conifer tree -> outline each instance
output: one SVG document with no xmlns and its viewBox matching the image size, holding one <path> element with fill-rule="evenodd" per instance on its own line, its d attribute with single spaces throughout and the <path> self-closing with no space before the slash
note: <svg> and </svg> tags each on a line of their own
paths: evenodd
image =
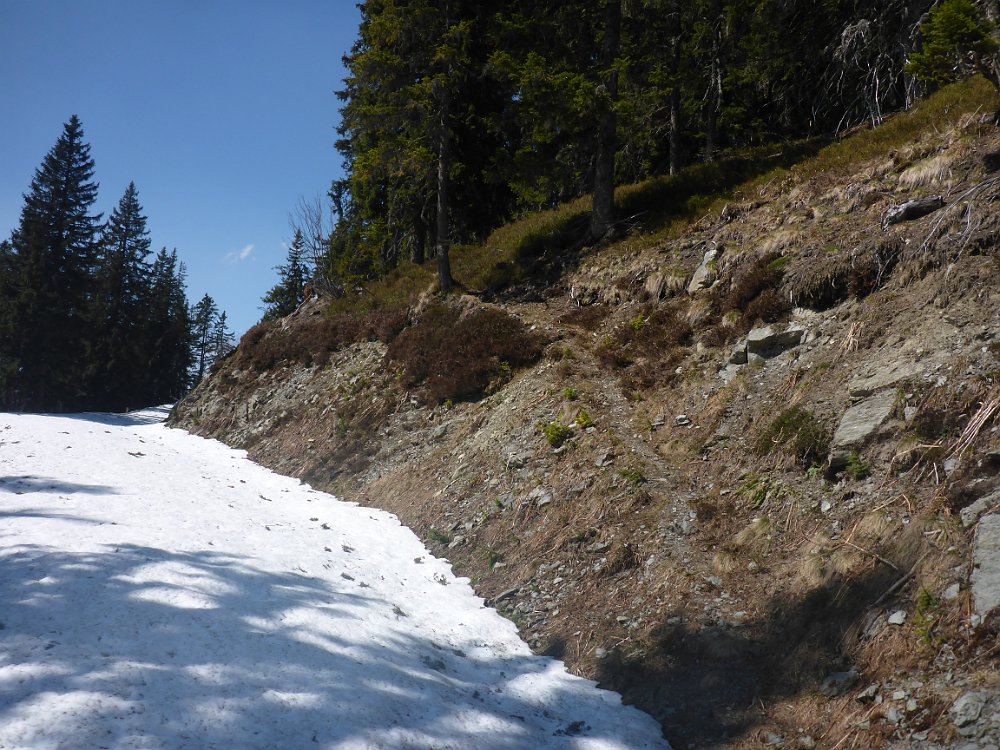
<svg viewBox="0 0 1000 750">
<path fill-rule="evenodd" d="M 151 344 L 142 333 L 142 319 L 146 313 L 146 304 L 151 294 L 151 269 L 145 258 L 149 255 L 150 239 L 134 183 L 130 183 L 117 206 L 112 212 L 102 234 L 98 295 L 97 300 L 101 338 L 97 347 L 100 375 L 99 390 L 105 394 L 101 408 L 121 409 L 144 404 L 148 396 L 150 376 L 149 365 Z"/>
<path fill-rule="evenodd" d="M 982 73 L 1000 92 L 1000 62 L 996 59 L 1000 46 L 993 36 L 995 30 L 990 22 L 982 16 L 972 0 L 945 0 L 931 10 L 929 19 L 920 27 L 923 38 L 923 49 L 911 55 L 907 70 L 917 77 L 937 85 L 942 85 L 968 76 L 976 72 Z"/>
<path fill-rule="evenodd" d="M 13 334 L 3 348 L 3 369 L 5 381 L 0 388 L 6 408 L 33 410 L 69 410 L 87 407 L 94 377 L 94 297 L 100 215 L 91 213 L 98 191 L 89 145 L 84 142 L 82 125 L 75 114 L 65 125 L 62 133 L 35 173 L 24 201 L 19 224 L 11 239 L 12 252 L 7 259 L 11 273 L 6 292 L 10 295 L 8 325 Z"/>
<path fill-rule="evenodd" d="M 149 369 L 151 376 L 149 403 L 157 404 L 172 402 L 180 398 L 187 392 L 190 382 L 190 370 L 193 364 L 192 337 L 192 328 L 185 290 L 185 270 L 183 264 L 178 264 L 176 251 L 168 252 L 164 247 L 157 254 L 152 266 L 152 281 L 145 319 L 144 337 L 149 353 Z"/>
<path fill-rule="evenodd" d="M 213 334 L 217 324 L 218 308 L 211 296 L 206 293 L 193 308 L 190 315 L 194 356 L 194 369 L 192 373 L 193 385 L 202 381 L 213 363 Z"/>
<path fill-rule="evenodd" d="M 264 321 L 274 320 L 290 314 L 304 301 L 304 288 L 307 281 L 307 271 L 305 257 L 305 243 L 301 230 L 297 230 L 291 245 L 288 249 L 285 264 L 275 267 L 279 274 L 279 282 L 267 292 L 262 301 L 267 305 L 263 317 Z"/>
<path fill-rule="evenodd" d="M 210 369 L 230 354 L 235 349 L 234 340 L 234 334 L 228 327 L 226 311 L 222 311 L 217 317 L 212 331 L 210 344 L 211 362 Z"/>
</svg>

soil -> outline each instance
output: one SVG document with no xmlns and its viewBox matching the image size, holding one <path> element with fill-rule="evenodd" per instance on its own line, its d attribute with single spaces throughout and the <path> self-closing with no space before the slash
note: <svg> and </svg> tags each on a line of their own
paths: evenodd
<svg viewBox="0 0 1000 750">
<path fill-rule="evenodd" d="M 674 748 L 841 748 L 989 746 L 1000 734 L 998 617 L 976 617 L 969 583 L 976 526 L 964 527 L 958 512 L 993 488 L 1000 458 L 1000 421 L 985 421 L 962 453 L 952 450 L 1000 382 L 1000 188 L 984 155 L 1000 150 L 996 129 L 971 119 L 954 131 L 930 134 L 908 153 L 834 173 L 787 177 L 743 193 L 672 240 L 630 236 L 610 247 L 586 248 L 574 268 L 526 296 L 541 302 L 495 301 L 547 340 L 544 358 L 479 400 L 428 406 L 419 389 L 404 390 L 382 343 L 357 343 L 333 353 L 327 365 L 280 366 L 261 373 L 225 365 L 175 408 L 174 424 L 248 450 L 253 459 L 347 499 L 393 512 L 518 627 L 534 650 L 555 656 L 657 717 Z M 855 445 L 843 470 L 828 467 L 829 439 L 852 404 L 887 390 L 894 394 L 892 412 Z M 801 342 L 772 357 L 732 365 L 733 347 L 765 322 L 803 330 Z M 946 207 L 921 218 L 882 227 L 888 207 L 940 193 Z M 704 290 L 686 288 L 707 251 L 721 249 Z M 738 288 L 752 292 L 760 318 L 724 308 Z M 325 301 L 313 299 L 280 324 L 292 328 L 324 313 Z M 965 724 L 954 708 L 959 697 L 984 694 L 985 708 Z M 556 422 L 573 430 L 568 442 L 555 449 L 540 429 Z M 772 267 L 767 289 L 753 290 L 751 273 Z M 921 179 L 918 165 L 932 158 L 936 170 Z"/>
</svg>

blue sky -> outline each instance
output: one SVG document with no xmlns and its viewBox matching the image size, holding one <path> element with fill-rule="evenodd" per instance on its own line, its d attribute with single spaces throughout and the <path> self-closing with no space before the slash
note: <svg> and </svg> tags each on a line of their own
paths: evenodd
<svg viewBox="0 0 1000 750">
<path fill-rule="evenodd" d="M 324 196 L 332 180 L 340 174 L 340 159 L 334 148 L 339 103 L 334 94 L 345 76 L 340 59 L 355 39 L 360 14 L 351 0 L 0 0 L 0 237 L 6 237 L 16 225 L 32 175 L 72 114 L 80 116 L 101 188 L 97 208 L 108 215 L 131 180 L 136 183 L 154 248 L 175 248 L 188 269 L 188 294 L 192 303 L 208 292 L 228 315 L 237 336 L 260 319 L 261 296 L 277 281 L 273 267 L 284 261 L 290 236 L 288 217 L 301 197 Z"/>
</svg>

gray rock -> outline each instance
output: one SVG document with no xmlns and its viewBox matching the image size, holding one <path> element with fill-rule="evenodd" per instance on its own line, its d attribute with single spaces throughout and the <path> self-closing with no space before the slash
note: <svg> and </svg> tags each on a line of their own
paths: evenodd
<svg viewBox="0 0 1000 750">
<path fill-rule="evenodd" d="M 897 610 L 890 614 L 888 618 L 888 623 L 892 625 L 903 625 L 907 618 L 907 613 L 903 610 Z"/>
<path fill-rule="evenodd" d="M 691 419 L 686 415 L 681 414 L 675 417 L 675 424 L 678 426 L 687 426 L 692 423 Z"/>
<path fill-rule="evenodd" d="M 1000 505 L 1000 490 L 997 490 L 978 499 L 973 503 L 960 511 L 960 516 L 964 527 L 968 528 L 975 524 L 983 514 L 995 506 Z"/>
<path fill-rule="evenodd" d="M 960 583 L 956 582 L 950 586 L 944 591 L 943 596 L 943 600 L 949 601 L 957 599 L 960 594 L 961 588 Z"/>
<path fill-rule="evenodd" d="M 832 698 L 836 697 L 846 692 L 855 686 L 860 680 L 861 676 L 857 669 L 853 668 L 845 672 L 836 672 L 829 675 L 824 679 L 819 688 L 819 692 L 823 695 Z"/>
<path fill-rule="evenodd" d="M 842 417 L 832 440 L 830 462 L 831 468 L 836 469 L 846 466 L 851 452 L 878 430 L 890 415 L 895 405 L 896 393 L 892 390 L 885 390 L 858 403 L 848 409 Z"/>
<path fill-rule="evenodd" d="M 785 741 L 780 735 L 766 730 L 763 734 L 763 739 L 766 744 L 776 747 L 784 747 Z"/>
<path fill-rule="evenodd" d="M 971 577 L 971 587 L 976 614 L 983 618 L 1000 605 L 1000 514 L 990 514 L 983 517 L 979 522 L 973 553 L 973 569 Z"/>
<path fill-rule="evenodd" d="M 734 345 L 729 360 L 729 364 L 734 365 L 744 365 L 748 363 L 747 341 L 744 340 Z"/>
<path fill-rule="evenodd" d="M 986 696 L 982 693 L 973 691 L 963 695 L 955 701 L 950 710 L 955 725 L 960 728 L 970 725 L 979 718 L 986 703 Z"/>
<path fill-rule="evenodd" d="M 533 503 L 538 507 L 543 507 L 549 504 L 553 501 L 552 493 L 548 490 L 542 487 L 538 487 L 531 491 L 526 498 L 529 503 Z"/>
<path fill-rule="evenodd" d="M 711 286 L 715 281 L 717 277 L 716 263 L 723 253 L 723 248 L 720 246 L 709 250 L 705 252 L 702 262 L 694 273 L 688 286 L 688 293 L 694 294 Z"/>
<path fill-rule="evenodd" d="M 774 357 L 800 344 L 805 333 L 803 328 L 795 326 L 790 327 L 784 331 L 775 331 L 772 326 L 764 326 L 750 331 L 747 337 L 747 349 L 748 357 L 755 354 L 766 359 Z"/>
</svg>

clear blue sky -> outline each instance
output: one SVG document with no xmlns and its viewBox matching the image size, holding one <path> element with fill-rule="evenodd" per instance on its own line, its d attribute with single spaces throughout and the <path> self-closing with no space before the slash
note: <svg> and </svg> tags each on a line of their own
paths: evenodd
<svg viewBox="0 0 1000 750">
<path fill-rule="evenodd" d="M 360 14 L 351 0 L 0 0 L 0 237 L 6 238 L 15 226 L 33 174 L 73 113 L 80 116 L 101 187 L 97 207 L 106 217 L 133 180 L 148 220 L 153 249 L 175 248 L 188 269 L 188 295 L 193 303 L 207 291 L 226 312 L 237 336 L 260 319 L 261 296 L 277 281 L 273 267 L 284 261 L 290 236 L 288 217 L 301 197 L 325 196 L 332 180 L 340 174 L 340 159 L 334 148 L 339 103 L 335 96 L 344 76 L 341 59 L 355 39 Z"/>
</svg>

